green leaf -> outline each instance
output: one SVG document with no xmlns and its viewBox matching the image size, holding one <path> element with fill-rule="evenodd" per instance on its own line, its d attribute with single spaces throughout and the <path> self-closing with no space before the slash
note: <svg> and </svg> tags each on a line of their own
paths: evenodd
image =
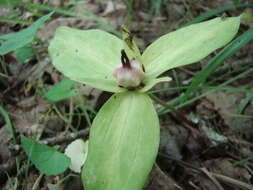
<svg viewBox="0 0 253 190">
<path fill-rule="evenodd" d="M 250 28 L 250 29 L 238 37 L 234 40 L 206 64 L 206 66 L 195 76 L 187 90 L 184 95 L 181 96 L 180 101 L 183 102 L 194 92 L 203 84 L 204 84 L 208 77 L 227 59 L 232 56 L 237 52 L 239 51 L 239 49 L 243 47 L 253 40 L 253 28 Z"/>
<path fill-rule="evenodd" d="M 39 143 L 36 141 L 23 136 L 21 136 L 21 144 L 27 155 L 31 161 L 41 173 L 48 175 L 57 175 L 65 171 L 68 167 L 70 163 L 70 159 L 62 153 L 59 152 L 53 148 Z"/>
<path fill-rule="evenodd" d="M 52 102 L 56 102 L 65 99 L 75 96 L 79 94 L 79 92 L 77 88 L 75 88 L 77 82 L 67 79 L 56 84 L 52 87 L 45 93 L 43 97 Z"/>
<path fill-rule="evenodd" d="M 155 77 L 170 69 L 197 62 L 205 57 L 215 50 L 223 46 L 229 42 L 236 34 L 239 28 L 240 22 L 240 17 L 232 17 L 228 18 L 216 18 L 209 21 L 191 25 L 165 35 L 161 37 L 149 46 L 144 52 L 142 56 L 145 68 L 149 77 Z"/>
<path fill-rule="evenodd" d="M 240 15 L 241 19 L 242 19 L 250 23 L 253 23 L 253 15 L 249 13 L 245 13 L 247 12 L 243 13 Z M 253 6 L 252 5 L 252 7 L 253 7 Z"/>
<path fill-rule="evenodd" d="M 227 11 L 230 11 L 241 8 L 252 7 L 253 5 L 253 4 L 247 3 L 240 3 L 238 4 L 231 4 L 226 6 L 213 9 L 210 10 L 200 15 L 184 25 L 183 26 L 183 27 L 188 26 L 192 24 L 196 24 L 197 23 L 202 22 L 208 19 L 213 18 L 213 17 L 219 15 L 217 14 L 221 14 Z"/>
<path fill-rule="evenodd" d="M 7 111 L 0 105 L 0 115 L 2 115 L 6 123 L 7 129 L 8 131 L 11 135 L 13 139 L 15 144 L 17 144 L 17 138 L 16 131 L 13 125 L 12 124 L 11 120 Z"/>
<path fill-rule="evenodd" d="M 33 55 L 33 50 L 31 46 L 26 46 L 22 47 L 16 50 L 15 51 L 14 53 L 19 63 L 24 63 L 27 59 L 32 57 Z"/>
<path fill-rule="evenodd" d="M 71 8 L 67 6 L 62 7 L 64 6 L 57 7 L 40 3 L 31 2 L 18 0 L 4 0 L 6 1 L 13 6 L 18 7 L 23 7 L 27 10 L 30 10 L 30 12 L 37 12 L 52 11 L 64 17 L 73 17 L 81 19 L 89 19 L 100 25 L 102 28 L 113 33 L 118 36 L 120 36 L 120 34 L 113 26 L 109 24 L 107 20 L 102 17 L 95 14 L 89 9 L 84 7 L 80 13 L 78 13 Z"/>
<path fill-rule="evenodd" d="M 53 12 L 50 13 L 42 17 L 32 24 L 32 25 L 25 29 L 18 32 L 4 35 L 0 36 L 0 40 L 1 40 L 5 41 L 1 44 L 0 49 L 0 55 L 3 55 L 22 47 L 32 42 L 35 36 L 38 29 L 43 25 L 46 20 L 48 20 L 53 13 Z"/>
<path fill-rule="evenodd" d="M 66 76 L 73 80 L 90 85 L 96 88 L 112 92 L 119 92 L 123 90 L 118 87 L 116 81 L 113 76 L 113 72 L 117 66 L 121 64 L 121 55 L 120 51 L 122 50 L 124 46 L 123 41 L 112 35 L 106 32 L 99 30 L 84 30 L 72 29 L 68 27 L 61 27 L 57 29 L 57 30 L 54 38 L 49 47 L 49 52 L 52 58 L 54 66 Z"/>
<path fill-rule="evenodd" d="M 92 125 L 90 135 L 88 156 L 83 169 L 82 178 L 86 190 L 141 190 L 154 163 L 157 154 L 159 143 L 159 121 L 151 100 L 148 95 L 143 93 L 131 92 L 124 92 L 112 96 L 100 110 L 95 119 Z"/>
<path fill-rule="evenodd" d="M 240 2 L 240 0 L 230 0 L 234 5 L 238 5 Z"/>
<path fill-rule="evenodd" d="M 253 97 L 253 88 L 252 88 L 248 90 L 246 94 L 246 97 L 245 97 L 241 100 L 239 106 L 238 104 L 238 109 L 237 113 L 240 114 L 242 114 L 247 106 L 252 101 Z"/>
</svg>

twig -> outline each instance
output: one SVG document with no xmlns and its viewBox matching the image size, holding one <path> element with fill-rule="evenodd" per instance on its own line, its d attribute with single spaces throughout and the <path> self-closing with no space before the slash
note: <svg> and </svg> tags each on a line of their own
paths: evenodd
<svg viewBox="0 0 253 190">
<path fill-rule="evenodd" d="M 207 176 L 210 178 L 210 179 L 216 186 L 219 190 L 224 190 L 224 189 L 221 185 L 216 179 L 217 178 L 213 177 L 213 175 L 205 168 L 201 168 L 200 170 Z"/>
<path fill-rule="evenodd" d="M 222 183 L 227 183 L 227 184 L 239 187 L 244 190 L 253 190 L 253 186 L 241 181 L 239 181 L 230 177 L 219 174 L 214 173 L 212 172 L 208 172 L 210 175 L 218 179 L 218 180 L 224 182 Z M 206 174 L 202 169 L 194 166 L 190 164 L 180 160 L 175 160 L 179 165 L 188 167 L 196 171 L 200 172 L 204 172 Z"/>
<path fill-rule="evenodd" d="M 228 184 L 237 186 L 241 188 L 241 189 L 248 190 L 253 190 L 253 186 L 248 184 L 226 176 L 220 174 L 212 173 L 212 175 L 221 181 L 224 182 L 228 183 Z"/>
<path fill-rule="evenodd" d="M 201 190 L 202 189 L 197 186 L 191 181 L 188 182 L 189 184 L 190 185 L 197 190 Z"/>
<path fill-rule="evenodd" d="M 39 182 L 40 184 L 42 177 L 43 179 L 44 174 L 40 174 L 40 175 L 36 180 L 32 188 L 32 190 L 37 190 L 39 187 Z"/>
<path fill-rule="evenodd" d="M 71 141 L 77 138 L 84 137 L 88 136 L 89 130 L 89 128 L 88 128 L 81 130 L 77 132 L 68 133 L 68 134 L 64 136 L 62 135 L 58 135 L 60 136 L 45 139 L 40 141 L 42 143 L 48 145 L 52 145 L 59 144 L 63 142 Z"/>
</svg>

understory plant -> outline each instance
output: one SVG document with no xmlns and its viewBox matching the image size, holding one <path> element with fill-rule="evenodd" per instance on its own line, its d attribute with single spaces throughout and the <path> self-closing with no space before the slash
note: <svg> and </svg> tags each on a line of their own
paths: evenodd
<svg viewBox="0 0 253 190">
<path fill-rule="evenodd" d="M 162 36 L 154 42 L 141 54 L 137 46 L 132 37 L 126 29 L 123 29 L 123 35 L 121 39 L 109 33 L 96 29 L 84 30 L 80 30 L 67 27 L 61 27 L 57 29 L 54 39 L 50 42 L 49 51 L 53 64 L 58 70 L 71 79 L 91 86 L 106 91 L 115 93 L 103 106 L 94 119 L 90 132 L 87 159 L 82 170 L 82 180 L 86 190 L 141 190 L 155 161 L 157 155 L 159 144 L 159 120 L 155 109 L 151 99 L 147 93 L 154 85 L 160 82 L 172 80 L 168 77 L 158 77 L 162 74 L 170 69 L 197 62 L 205 57 L 215 50 L 222 47 L 234 38 L 237 32 L 240 24 L 240 17 L 230 17 L 228 18 L 217 18 L 197 24 L 193 24 Z"/>
</svg>

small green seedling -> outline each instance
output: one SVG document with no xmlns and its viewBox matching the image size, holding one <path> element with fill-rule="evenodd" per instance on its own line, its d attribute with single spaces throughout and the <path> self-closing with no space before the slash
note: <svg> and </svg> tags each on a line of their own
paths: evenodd
<svg viewBox="0 0 253 190">
<path fill-rule="evenodd" d="M 21 136 L 21 142 L 22 146 L 29 158 L 36 167 L 38 169 L 44 174 L 49 175 L 57 175 L 63 172 L 67 169 L 70 164 L 70 158 L 59 152 L 54 148 L 41 144 L 32 139 L 30 139 L 24 136 Z"/>
<path fill-rule="evenodd" d="M 161 37 L 153 43 L 141 54 L 132 37 L 125 28 L 123 31 L 123 41 L 115 36 L 100 30 L 79 30 L 66 27 L 61 27 L 57 29 L 55 36 L 49 47 L 49 52 L 52 58 L 54 66 L 66 76 L 73 80 L 93 86 L 95 88 L 115 93 L 105 104 L 100 110 L 93 122 L 90 133 L 87 159 L 82 170 L 82 180 L 86 190 L 141 190 L 155 161 L 157 155 L 159 143 L 159 120 L 151 99 L 146 92 L 159 82 L 172 80 L 168 77 L 158 78 L 161 74 L 170 69 L 197 62 L 205 57 L 215 50 L 223 46 L 233 39 L 237 32 L 240 24 L 240 17 L 231 17 L 229 18 L 217 18 L 197 24 L 191 25 L 165 35 Z"/>
<path fill-rule="evenodd" d="M 15 53 L 19 61 L 24 61 L 25 58 L 30 56 L 32 52 L 31 48 L 28 46 L 34 39 L 38 30 L 42 27 L 45 22 L 52 16 L 53 12 L 50 13 L 40 18 L 36 21 L 30 26 L 29 27 L 18 32 L 2 35 L 0 37 L 0 43 L 1 41 L 0 50 L 0 55 L 4 55 L 13 51 L 17 51 Z M 22 48 L 24 48 L 23 49 L 19 49 Z"/>
</svg>

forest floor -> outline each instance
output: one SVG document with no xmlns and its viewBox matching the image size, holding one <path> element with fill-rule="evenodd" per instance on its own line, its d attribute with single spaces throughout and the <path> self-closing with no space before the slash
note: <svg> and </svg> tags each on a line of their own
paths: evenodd
<svg viewBox="0 0 253 190">
<path fill-rule="evenodd" d="M 141 50 L 145 49 L 149 44 L 162 35 L 179 28 L 206 12 L 211 14 L 206 18 L 212 18 L 216 16 L 237 16 L 244 12 L 253 15 L 253 7 L 248 5 L 244 6 L 237 6 L 248 2 L 246 1 L 214 0 L 145 0 L 134 1 L 100 0 L 81 1 L 75 0 L 68 1 L 60 0 L 51 1 L 43 0 L 10 1 L 6 4 L 0 4 L 0 33 L 5 34 L 19 31 L 30 25 L 40 17 L 51 11 L 56 12 L 38 32 L 35 40 L 26 48 L 19 52 L 10 53 L 0 56 L 0 189 L 6 190 L 15 189 L 31 190 L 38 189 L 48 189 L 50 185 L 59 183 L 64 177 L 68 176 L 63 182 L 51 189 L 83 189 L 79 174 L 74 173 L 69 170 L 58 176 L 43 176 L 29 161 L 21 147 L 13 142 L 12 135 L 7 129 L 11 126 L 15 128 L 17 140 L 22 135 L 35 138 L 50 145 L 57 145 L 63 152 L 67 144 L 77 138 L 87 139 L 89 126 L 100 108 L 112 94 L 76 83 L 71 88 L 79 89 L 77 93 L 62 100 L 51 101 L 44 95 L 50 88 L 63 80 L 64 76 L 53 68 L 47 49 L 57 27 L 62 26 L 68 26 L 81 29 L 97 28 L 117 33 L 123 24 L 127 24 Z M 189 86 L 192 80 L 211 58 L 217 55 L 219 50 L 198 63 L 174 69 L 165 74 L 173 78 L 171 82 L 156 85 L 150 93 L 157 97 L 155 104 L 159 114 L 161 129 L 161 139 L 159 153 L 155 165 L 145 186 L 144 190 L 253 190 L 253 63 L 253 42 L 243 47 L 211 73 L 203 85 L 185 100 L 179 99 Z M 243 21 L 238 36 L 242 34 L 253 26 L 252 22 Z"/>
</svg>

